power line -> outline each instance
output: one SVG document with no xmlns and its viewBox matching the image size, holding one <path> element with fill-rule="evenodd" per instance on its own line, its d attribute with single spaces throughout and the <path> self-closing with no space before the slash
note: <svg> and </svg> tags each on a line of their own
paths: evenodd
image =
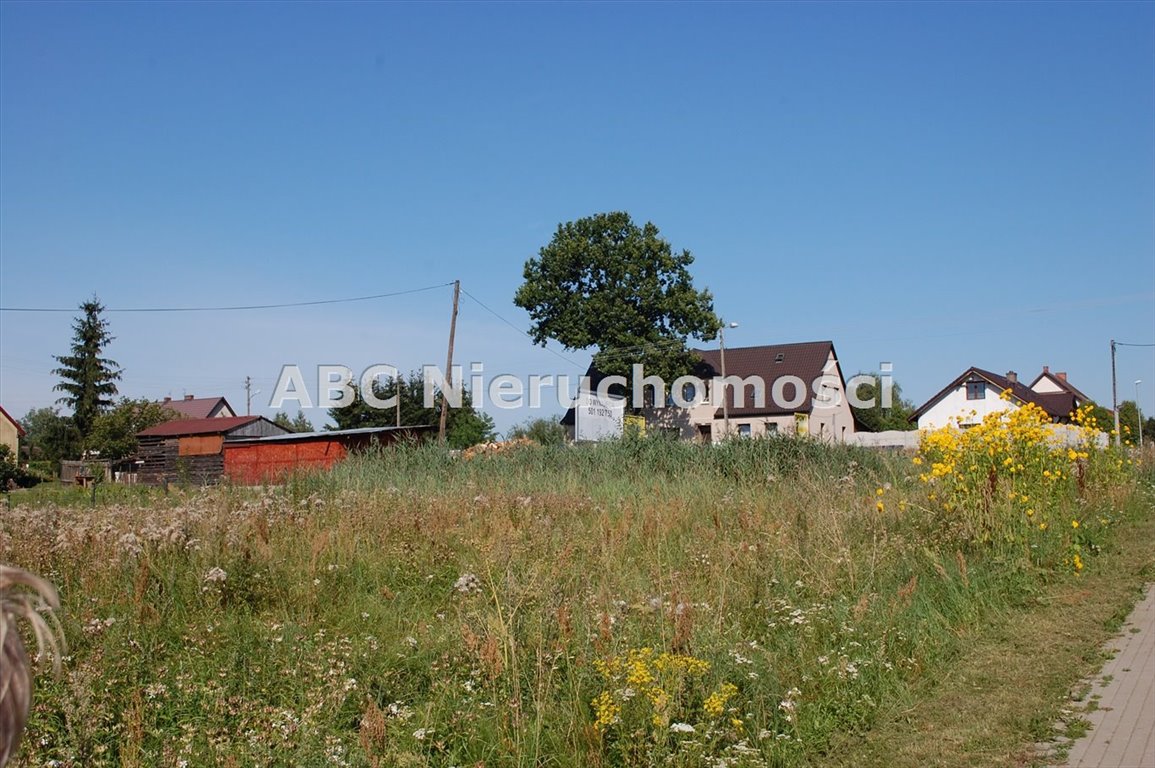
<svg viewBox="0 0 1155 768">
<path fill-rule="evenodd" d="M 255 305 L 196 307 L 155 307 L 133 308 L 104 308 L 105 312 L 200 312 L 257 310 L 313 306 L 367 301 L 425 292 L 449 286 L 454 283 L 450 282 L 418 288 L 360 297 Z M 78 308 L 39 308 L 17 307 L 0 307 L 0 311 L 15 312 L 30 312 L 43 313 L 76 312 Z"/>
<path fill-rule="evenodd" d="M 1132 343 L 1118 342 L 1114 342 L 1117 346 L 1140 347 L 1155 347 L 1155 343 Z"/>
<path fill-rule="evenodd" d="M 462 288 L 461 292 L 474 302 L 491 314 L 521 334 L 533 340 L 532 336 L 512 322 L 502 316 L 471 294 L 466 289 Z M 552 349 L 546 346 L 545 349 L 556 356 L 577 368 L 583 367 L 571 359 Z"/>
<path fill-rule="evenodd" d="M 652 342 L 625 348 L 612 348 L 597 353 L 604 359 L 612 359 L 652 350 L 664 350 L 681 346 L 682 342 L 675 339 Z M 486 305 L 463 288 L 461 292 L 491 314 L 521 334 L 533 340 L 531 335 Z M 548 351 L 576 367 L 581 368 L 581 365 L 550 348 L 546 347 Z"/>
</svg>

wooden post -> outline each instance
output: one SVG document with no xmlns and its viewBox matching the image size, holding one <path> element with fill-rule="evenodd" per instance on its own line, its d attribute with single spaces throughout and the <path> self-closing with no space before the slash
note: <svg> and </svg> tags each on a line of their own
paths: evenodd
<svg viewBox="0 0 1155 768">
<path fill-rule="evenodd" d="M 440 415 L 439 434 L 439 442 L 444 444 L 446 440 L 447 412 L 449 407 L 445 392 L 452 387 L 452 365 L 456 323 L 458 314 L 460 287 L 460 280 L 454 280 L 454 286 L 453 303 L 450 328 L 444 386 L 442 393 L 442 407 Z"/>
</svg>

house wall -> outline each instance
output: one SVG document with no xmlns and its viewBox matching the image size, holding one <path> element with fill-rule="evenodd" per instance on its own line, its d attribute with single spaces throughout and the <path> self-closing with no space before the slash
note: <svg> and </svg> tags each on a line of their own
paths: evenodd
<svg viewBox="0 0 1155 768">
<path fill-rule="evenodd" d="M 1032 390 L 1039 393 L 1048 393 L 1063 392 L 1064 390 L 1049 378 L 1045 377 L 1034 384 Z"/>
<path fill-rule="evenodd" d="M 699 428 L 704 425 L 711 426 L 714 420 L 715 405 L 703 404 L 686 409 L 676 407 L 656 408 L 645 408 L 642 413 L 645 418 L 648 432 L 660 433 L 669 430 L 677 430 L 677 437 L 684 440 L 697 440 L 701 434 Z"/>
<path fill-rule="evenodd" d="M 718 442 L 725 439 L 725 420 L 718 405 L 704 404 L 687 409 L 673 407 L 645 409 L 644 413 L 648 428 L 658 430 L 675 430 L 680 439 L 693 440 L 700 439 L 702 434 L 700 427 L 709 425 L 711 442 Z M 802 414 L 802 428 L 804 434 L 824 440 L 844 443 L 854 432 L 853 414 L 842 381 L 842 376 L 835 358 L 832 353 L 828 359 L 827 370 L 838 379 L 836 404 L 813 408 L 809 414 Z M 749 425 L 751 438 L 775 434 L 786 436 L 797 434 L 799 423 L 798 414 L 761 414 L 757 415 L 730 415 L 730 433 L 739 435 L 741 425 Z M 805 404 L 809 406 L 814 394 L 811 389 Z"/>
<path fill-rule="evenodd" d="M 985 398 L 977 400 L 967 400 L 965 381 L 943 397 L 918 418 L 918 429 L 936 429 L 950 424 L 955 417 L 962 416 L 964 425 L 979 424 L 987 414 L 1008 410 L 1018 406 L 1000 398 L 1001 389 L 985 381 Z"/>
<path fill-rule="evenodd" d="M 0 445 L 7 445 L 10 449 L 14 457 L 19 455 L 19 433 L 14 423 L 0 413 Z"/>
<path fill-rule="evenodd" d="M 831 354 L 828 358 L 826 370 L 838 379 L 838 405 L 815 406 L 811 412 L 809 422 L 809 435 L 823 440 L 835 442 L 844 442 L 855 432 L 853 414 L 845 389 L 842 383 L 843 378 L 836 358 Z"/>
</svg>

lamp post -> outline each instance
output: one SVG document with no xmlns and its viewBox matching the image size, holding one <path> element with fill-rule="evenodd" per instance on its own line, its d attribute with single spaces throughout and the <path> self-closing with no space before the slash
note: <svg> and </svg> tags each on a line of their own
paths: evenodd
<svg viewBox="0 0 1155 768">
<path fill-rule="evenodd" d="M 727 327 L 732 328 L 736 328 L 740 325 L 736 322 L 727 323 L 723 322 L 719 332 L 721 373 L 722 377 L 721 394 L 723 402 L 724 424 L 724 432 L 727 439 L 730 435 L 730 428 L 728 408 L 728 399 L 726 396 L 726 374 L 724 332 Z"/>
<path fill-rule="evenodd" d="M 1134 382 L 1135 388 L 1135 403 L 1137 416 L 1138 430 L 1138 446 L 1141 453 L 1143 446 L 1143 428 L 1142 413 L 1139 404 L 1139 386 L 1142 382 L 1142 380 L 1137 380 Z"/>
</svg>

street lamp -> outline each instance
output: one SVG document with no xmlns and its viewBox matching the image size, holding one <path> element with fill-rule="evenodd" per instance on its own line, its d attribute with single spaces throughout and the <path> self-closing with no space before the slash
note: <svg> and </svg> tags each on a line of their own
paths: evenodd
<svg viewBox="0 0 1155 768">
<path fill-rule="evenodd" d="M 1139 386 L 1142 382 L 1142 380 L 1137 380 L 1134 382 L 1135 388 L 1135 402 L 1138 426 L 1138 446 L 1141 452 L 1142 451 L 1143 445 L 1143 426 L 1142 415 L 1139 403 Z"/>
<path fill-rule="evenodd" d="M 727 323 L 723 322 L 719 330 L 720 352 L 722 383 L 720 388 L 723 401 L 724 423 L 724 429 L 725 437 L 728 438 L 730 434 L 730 428 L 728 408 L 728 399 L 726 396 L 726 374 L 724 332 L 727 327 L 732 329 L 740 326 L 737 322 L 733 322 Z"/>
</svg>

